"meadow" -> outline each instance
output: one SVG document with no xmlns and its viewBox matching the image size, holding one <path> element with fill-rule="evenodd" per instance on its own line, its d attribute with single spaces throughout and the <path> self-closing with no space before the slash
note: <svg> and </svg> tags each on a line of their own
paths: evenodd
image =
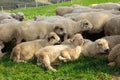
<svg viewBox="0 0 120 80">
<path fill-rule="evenodd" d="M 48 71 L 41 67 L 36 65 L 36 60 L 30 61 L 29 62 L 25 64 L 26 63 L 17 63 L 13 62 L 9 59 L 11 51 L 6 52 L 8 53 L 4 58 L 0 59 L 0 80 L 110 80 L 114 77 L 113 76 L 119 77 L 120 71 L 119 67 L 118 66 L 110 67 L 107 65 L 108 63 L 107 57 L 96 58 L 86 57 L 81 57 L 77 60 L 68 62 L 66 63 L 62 63 L 62 64 L 58 66 L 54 66 L 57 70 L 57 72 L 53 73 L 55 72 Z M 110 2 L 119 2 L 119 0 L 73 0 L 72 4 L 70 3 L 72 2 L 68 2 L 57 4 L 51 5 L 43 7 L 31 8 L 23 8 L 11 11 L 9 12 L 21 12 L 25 13 L 26 19 L 26 20 L 33 19 L 33 17 L 37 15 L 46 16 L 50 16 L 55 15 L 55 8 L 59 6 L 70 6 L 70 5 L 74 4 L 78 4 L 82 5 L 87 6 L 91 4 L 99 3 Z"/>
</svg>

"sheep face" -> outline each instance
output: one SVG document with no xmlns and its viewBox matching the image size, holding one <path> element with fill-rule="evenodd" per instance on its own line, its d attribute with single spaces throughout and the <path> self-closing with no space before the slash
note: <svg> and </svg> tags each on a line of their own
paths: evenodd
<svg viewBox="0 0 120 80">
<path fill-rule="evenodd" d="M 16 19 L 20 20 L 18 21 L 23 21 L 25 17 L 24 14 L 25 13 L 19 12 L 16 14 Z"/>
<path fill-rule="evenodd" d="M 109 52 L 110 49 L 109 48 L 107 40 L 103 39 L 99 39 L 95 41 L 95 42 L 100 53 L 105 53 Z"/>
<path fill-rule="evenodd" d="M 76 45 L 83 45 L 84 41 L 83 36 L 81 34 L 77 34 L 70 40 Z"/>
<path fill-rule="evenodd" d="M 56 33 L 52 32 L 48 34 L 47 39 L 50 44 L 55 44 L 60 43 L 60 39 L 58 35 Z"/>
<path fill-rule="evenodd" d="M 62 35 L 66 33 L 66 29 L 65 31 L 64 27 L 60 26 L 57 26 L 54 28 L 54 32 L 58 35 Z"/>
<path fill-rule="evenodd" d="M 87 19 L 83 19 L 79 21 L 79 27 L 81 27 L 81 30 L 84 31 L 88 31 L 92 29 L 93 27 L 92 23 L 88 20 Z"/>
<path fill-rule="evenodd" d="M 62 26 L 56 26 L 53 31 L 60 37 L 61 41 L 64 41 L 66 39 L 64 38 L 68 38 L 68 35 L 64 27 Z"/>
</svg>

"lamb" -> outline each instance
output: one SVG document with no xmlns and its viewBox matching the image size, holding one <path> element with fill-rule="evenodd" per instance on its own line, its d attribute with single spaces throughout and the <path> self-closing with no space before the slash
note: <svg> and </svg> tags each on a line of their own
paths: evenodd
<svg viewBox="0 0 120 80">
<path fill-rule="evenodd" d="M 100 54 L 98 53 L 105 53 L 109 51 L 109 48 L 107 40 L 103 39 L 97 39 L 97 40 L 93 42 L 94 41 L 89 40 L 85 40 L 85 42 L 82 47 L 82 52 L 80 53 L 84 56 L 95 57 L 98 55 Z"/>
<path fill-rule="evenodd" d="M 110 49 L 112 49 L 115 45 L 120 44 L 120 35 L 115 35 L 111 36 L 106 36 L 101 38 L 107 40 L 108 44 Z"/>
<path fill-rule="evenodd" d="M 1 34 L 0 39 L 0 57 L 2 57 L 6 54 L 4 52 L 3 54 L 1 50 L 4 48 L 4 43 L 2 42 L 9 42 L 15 39 L 16 30 L 16 26 L 20 23 L 18 22 L 10 22 L 12 23 L 0 24 L 0 36 Z"/>
<path fill-rule="evenodd" d="M 113 47 L 108 56 L 109 64 L 107 65 L 111 66 L 120 65 L 120 44 L 118 44 L 114 47 Z"/>
<path fill-rule="evenodd" d="M 109 13 L 99 12 L 90 12 L 88 13 L 81 13 L 80 15 L 73 18 L 71 18 L 75 21 L 78 21 L 82 19 L 86 19 L 90 21 L 92 23 L 93 27 L 91 31 L 88 32 L 90 33 L 99 33 L 103 31 L 103 28 L 107 21 L 113 17 L 114 16 L 116 16 L 110 13 L 108 14 Z"/>
<path fill-rule="evenodd" d="M 113 9 L 120 10 L 120 4 L 118 3 L 114 3 L 111 2 L 107 3 L 95 4 L 90 5 L 90 7 L 95 9 L 99 9 L 112 10 Z"/>
<path fill-rule="evenodd" d="M 51 64 L 55 65 L 53 64 L 64 62 L 71 60 L 75 60 L 79 58 L 81 51 L 81 47 L 84 42 L 84 40 L 82 36 L 80 35 L 82 34 L 76 34 L 71 40 L 71 44 L 69 45 L 60 45 L 48 46 L 41 49 L 36 53 L 37 59 L 37 63 L 38 65 L 42 65 L 44 64 L 46 68 L 54 72 L 56 72 L 56 68 L 55 70 L 51 65 Z"/>
<path fill-rule="evenodd" d="M 41 39 L 25 42 L 21 43 L 15 46 L 12 51 L 10 58 L 11 59 L 15 62 L 26 62 L 34 57 L 36 52 L 41 48 L 49 45 L 53 45 L 57 43 L 59 43 L 60 39 L 57 35 L 56 33 L 52 32 L 50 32 L 46 37 L 45 39 Z"/>
<path fill-rule="evenodd" d="M 105 34 L 106 36 L 115 35 L 120 35 L 120 25 L 119 27 L 120 23 L 120 16 L 116 16 L 112 18 L 106 23 L 106 24 L 104 28 Z"/>
<path fill-rule="evenodd" d="M 37 39 L 41 39 L 45 37 L 48 33 L 54 31 L 56 27 L 61 27 L 59 28 L 64 27 L 62 24 L 58 23 L 51 23 L 44 21 L 37 21 L 39 22 L 33 21 L 24 21 L 20 23 L 17 27 L 16 40 L 16 44 L 20 43 L 23 41 L 21 40 L 27 41 L 31 41 Z M 60 36 L 61 34 L 63 32 L 60 32 Z M 65 30 L 60 30 L 63 31 Z M 30 34 L 31 33 L 33 34 Z"/>
</svg>

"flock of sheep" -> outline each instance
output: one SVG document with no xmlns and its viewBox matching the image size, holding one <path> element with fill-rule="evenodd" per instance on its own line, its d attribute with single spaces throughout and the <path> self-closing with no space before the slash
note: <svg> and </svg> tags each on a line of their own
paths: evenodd
<svg viewBox="0 0 120 80">
<path fill-rule="evenodd" d="M 12 47 L 13 49 L 11 53 L 10 58 L 11 59 L 15 62 L 24 62 L 26 63 L 27 61 L 36 57 L 37 59 L 37 65 L 43 66 L 49 70 L 56 72 L 55 71 L 57 70 L 50 65 L 57 65 L 63 62 L 66 62 L 78 59 L 81 56 L 95 57 L 99 55 L 99 57 L 102 53 L 107 54 L 109 62 L 108 64 L 109 66 L 120 65 L 120 15 L 119 17 L 120 11 L 120 4 L 118 3 L 103 3 L 101 4 L 93 4 L 89 6 L 85 6 L 75 5 L 69 7 L 67 6 L 61 6 L 56 8 L 56 16 L 45 17 L 37 16 L 32 20 L 24 21 L 24 14 L 19 12 L 20 13 L 14 13 L 0 12 L 0 57 L 2 58 L 7 53 L 3 53 L 2 50 L 4 47 L 4 43 L 9 42 L 13 43 Z"/>
</svg>

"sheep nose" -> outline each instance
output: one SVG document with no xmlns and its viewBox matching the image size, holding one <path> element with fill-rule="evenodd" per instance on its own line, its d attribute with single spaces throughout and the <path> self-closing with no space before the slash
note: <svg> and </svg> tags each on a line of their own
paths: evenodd
<svg viewBox="0 0 120 80">
<path fill-rule="evenodd" d="M 59 40 L 58 43 L 61 43 L 61 40 Z"/>
<path fill-rule="evenodd" d="M 106 49 L 105 52 L 109 52 L 110 50 L 111 49 Z"/>
</svg>

